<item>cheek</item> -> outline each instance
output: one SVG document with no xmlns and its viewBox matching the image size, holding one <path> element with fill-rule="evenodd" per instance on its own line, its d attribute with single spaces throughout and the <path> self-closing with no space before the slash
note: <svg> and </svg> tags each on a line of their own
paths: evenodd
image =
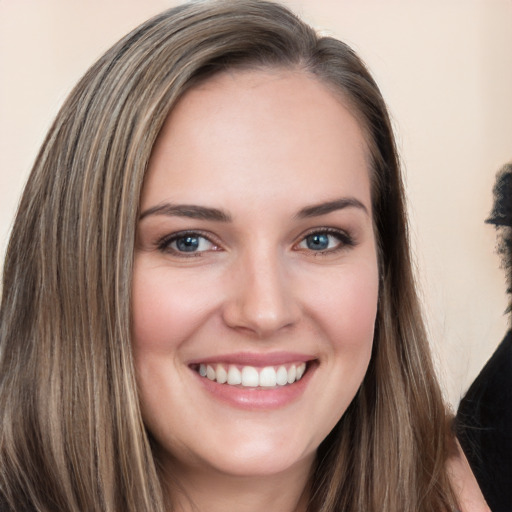
<svg viewBox="0 0 512 512">
<path fill-rule="evenodd" d="M 135 350 L 142 348 L 147 350 L 164 351 L 175 348 L 192 335 L 204 322 L 209 313 L 215 307 L 215 298 L 211 292 L 212 287 L 189 275 L 181 275 L 168 269 L 156 268 L 145 266 L 143 261 L 138 264 L 136 260 L 134 272 L 132 295 L 132 316 Z"/>
<path fill-rule="evenodd" d="M 334 278 L 327 280 L 324 288 L 325 293 L 319 294 L 316 306 L 317 313 L 321 319 L 321 323 L 328 332 L 334 349 L 341 349 L 358 351 L 364 347 L 370 351 L 373 340 L 374 329 L 377 310 L 378 296 L 378 273 L 376 265 L 356 265 L 343 269 L 338 279 Z"/>
<path fill-rule="evenodd" d="M 320 443 L 341 418 L 356 395 L 366 374 L 372 353 L 378 298 L 378 273 L 375 266 L 358 264 L 348 265 L 331 273 L 330 278 L 318 279 L 317 284 L 322 286 L 315 289 L 322 289 L 323 293 L 310 294 L 312 298 L 309 304 L 311 315 L 314 319 L 316 328 L 321 330 L 317 337 L 324 340 L 320 360 L 325 372 L 319 374 L 324 380 L 322 384 L 323 391 L 321 396 L 317 397 L 315 414 L 322 419 L 322 427 L 319 431 L 321 435 L 316 440 Z"/>
</svg>

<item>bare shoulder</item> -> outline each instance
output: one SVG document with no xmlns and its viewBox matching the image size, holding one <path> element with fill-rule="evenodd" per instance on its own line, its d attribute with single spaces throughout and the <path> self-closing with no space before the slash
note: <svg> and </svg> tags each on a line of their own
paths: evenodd
<svg viewBox="0 0 512 512">
<path fill-rule="evenodd" d="M 461 508 L 459 512 L 491 512 L 484 498 L 467 460 L 460 446 L 457 441 L 457 446 L 454 452 L 449 458 L 447 462 L 447 467 L 453 488 L 457 496 Z"/>
</svg>

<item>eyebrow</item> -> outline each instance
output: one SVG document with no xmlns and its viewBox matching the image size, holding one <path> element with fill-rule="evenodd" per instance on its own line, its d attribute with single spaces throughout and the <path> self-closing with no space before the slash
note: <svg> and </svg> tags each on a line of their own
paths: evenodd
<svg viewBox="0 0 512 512">
<path fill-rule="evenodd" d="M 362 202 L 355 198 L 351 197 L 341 198 L 331 201 L 321 203 L 306 207 L 300 210 L 296 216 L 298 218 L 309 218 L 328 214 L 335 211 L 347 208 L 355 208 L 360 209 L 369 215 L 368 209 L 366 207 Z"/>
<path fill-rule="evenodd" d="M 177 205 L 168 203 L 164 203 L 150 208 L 141 213 L 139 220 L 152 215 L 157 215 L 174 216 L 205 220 L 221 222 L 231 222 L 232 218 L 230 214 L 220 209 L 195 205 Z M 349 197 L 321 203 L 303 208 L 298 213 L 295 217 L 300 219 L 314 217 L 328 214 L 335 211 L 347 208 L 358 208 L 369 214 L 367 209 L 364 204 L 355 198 Z"/>
<path fill-rule="evenodd" d="M 194 205 L 176 205 L 168 203 L 164 203 L 153 207 L 146 210 L 140 214 L 139 220 L 151 215 L 159 215 L 185 217 L 195 219 L 223 222 L 231 222 L 232 218 L 229 214 L 219 209 Z"/>
</svg>

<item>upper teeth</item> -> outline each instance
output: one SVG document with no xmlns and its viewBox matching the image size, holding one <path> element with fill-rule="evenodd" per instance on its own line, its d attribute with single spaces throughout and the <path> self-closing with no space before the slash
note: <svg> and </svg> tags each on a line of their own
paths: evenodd
<svg viewBox="0 0 512 512">
<path fill-rule="evenodd" d="M 301 379 L 306 369 L 306 363 L 293 364 L 287 367 L 283 365 L 275 367 L 269 366 L 262 368 L 258 368 L 251 366 L 244 366 L 240 368 L 235 365 L 227 365 L 220 364 L 212 365 L 200 364 L 199 369 L 199 374 L 204 377 L 222 384 L 226 383 L 229 385 L 241 385 L 245 387 L 266 387 L 268 388 L 290 384 Z"/>
</svg>

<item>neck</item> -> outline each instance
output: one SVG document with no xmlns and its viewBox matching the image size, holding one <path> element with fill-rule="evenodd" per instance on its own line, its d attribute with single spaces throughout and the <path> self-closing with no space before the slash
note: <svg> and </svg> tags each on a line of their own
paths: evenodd
<svg viewBox="0 0 512 512">
<path fill-rule="evenodd" d="M 167 480 L 171 489 L 172 507 L 172 512 L 225 512 L 231 510 L 241 512 L 306 512 L 309 495 L 309 484 L 311 477 L 312 460 L 310 464 L 302 464 L 298 467 L 290 469 L 284 474 L 257 476 L 238 476 L 228 475 L 206 469 L 186 471 L 181 466 L 179 472 L 170 469 Z"/>
</svg>

